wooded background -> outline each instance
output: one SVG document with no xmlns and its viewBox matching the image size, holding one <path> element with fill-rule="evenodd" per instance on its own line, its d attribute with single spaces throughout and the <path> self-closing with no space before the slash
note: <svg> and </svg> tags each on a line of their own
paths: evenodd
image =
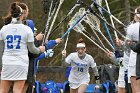
<svg viewBox="0 0 140 93">
<path fill-rule="evenodd" d="M 44 67 L 44 69 L 47 69 L 47 67 L 45 66 L 54 67 L 55 70 L 51 69 L 49 72 L 45 70 L 44 72 L 44 70 L 38 73 L 37 79 L 43 82 L 44 81 L 48 79 L 52 79 L 61 82 L 66 80 L 65 76 L 65 69 L 63 69 L 63 64 L 61 52 L 62 51 L 64 47 L 65 40 L 64 38 L 64 42 L 58 45 L 54 48 L 54 54 L 52 58 L 48 58 L 40 61 L 40 66 Z M 29 7 L 29 14 L 28 19 L 30 19 L 34 20 L 35 26 L 38 30 L 37 29 L 37 33 L 39 33 L 44 30 L 46 19 L 47 21 L 48 14 L 45 14 L 43 10 L 43 0 L 0 0 L 0 18 L 7 15 L 6 14 L 8 13 L 8 9 L 11 2 L 16 1 L 18 1 L 26 3 Z M 109 6 L 112 14 L 116 17 L 126 25 L 128 25 L 133 19 L 133 17 L 134 9 L 140 5 L 140 0 L 108 0 Z M 87 53 L 91 54 L 98 65 L 111 63 L 110 59 L 107 58 L 106 54 L 97 47 L 94 44 L 79 33 L 72 31 L 70 34 L 67 49 L 67 54 L 68 54 L 75 51 L 75 47 L 78 40 L 78 39 L 82 37 L 84 40 L 86 44 L 87 48 Z M 63 4 L 62 5 L 56 20 L 54 27 L 66 16 L 69 11 L 73 6 L 76 2 L 78 0 L 65 0 Z M 66 32 L 68 28 L 67 27 L 68 23 L 75 13 L 78 11 L 79 7 L 59 26 L 59 27 L 51 37 L 49 37 L 49 40 L 54 39 L 55 39 L 62 36 L 64 32 Z M 119 24 L 114 20 L 115 26 L 121 33 L 125 34 L 125 31 L 123 26 Z M 107 36 L 105 29 L 102 25 L 102 21 L 101 24 L 101 29 L 103 33 Z M 108 15 L 105 12 L 105 17 L 108 22 L 111 23 Z M 89 26 L 85 24 L 84 27 L 85 25 L 86 30 L 90 32 L 90 30 L 91 30 Z M 106 7 L 105 2 L 106 1 L 102 0 L 102 5 L 105 9 Z M 89 5 L 91 4 L 91 0 L 85 0 L 85 2 Z M 1 19 L 0 22 L 0 27 L 4 26 L 3 25 L 3 20 Z M 111 36 L 115 39 L 115 37 L 112 30 L 111 32 Z M 109 44 L 105 44 L 106 47 L 110 49 L 108 45 Z M 103 42 L 104 42 L 104 38 L 100 37 Z M 118 37 L 121 38 L 121 36 Z M 81 6 L 84 7 L 86 6 Z M 50 1 L 52 0 L 48 0 Z"/>
</svg>

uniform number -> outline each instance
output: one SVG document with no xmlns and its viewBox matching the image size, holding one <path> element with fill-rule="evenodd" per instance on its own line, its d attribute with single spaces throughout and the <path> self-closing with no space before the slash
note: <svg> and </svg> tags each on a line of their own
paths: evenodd
<svg viewBox="0 0 140 93">
<path fill-rule="evenodd" d="M 79 67 L 78 68 L 78 72 L 83 72 L 83 68 Z"/>
<path fill-rule="evenodd" d="M 13 49 L 13 45 L 14 41 L 17 41 L 16 48 L 16 49 L 20 49 L 21 36 L 22 35 L 13 35 L 15 36 L 11 35 L 7 35 L 6 40 L 7 38 L 7 48 L 9 49 Z"/>
</svg>

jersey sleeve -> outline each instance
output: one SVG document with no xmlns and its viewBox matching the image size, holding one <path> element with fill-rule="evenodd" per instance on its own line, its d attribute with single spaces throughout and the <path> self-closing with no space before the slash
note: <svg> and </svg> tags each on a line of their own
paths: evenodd
<svg viewBox="0 0 140 93">
<path fill-rule="evenodd" d="M 127 29 L 127 30 L 126 34 L 127 40 L 132 40 L 133 38 L 132 34 L 133 30 L 132 32 L 132 27 L 130 25 Z"/>
<path fill-rule="evenodd" d="M 27 36 L 27 42 L 34 42 L 34 35 L 31 29 L 29 27 L 27 28 L 28 36 L 27 34 L 28 38 Z"/>
<path fill-rule="evenodd" d="M 0 40 L 2 40 L 2 32 L 0 30 Z"/>
<path fill-rule="evenodd" d="M 96 67 L 96 64 L 92 56 L 90 56 L 89 61 L 90 61 L 90 65 L 92 68 Z"/>
<path fill-rule="evenodd" d="M 66 63 L 70 64 L 72 61 L 72 54 L 70 54 L 70 56 L 69 54 L 65 60 Z"/>
<path fill-rule="evenodd" d="M 4 28 L 3 26 L 0 30 L 0 40 L 3 40 L 3 36 L 2 35 Z"/>
</svg>

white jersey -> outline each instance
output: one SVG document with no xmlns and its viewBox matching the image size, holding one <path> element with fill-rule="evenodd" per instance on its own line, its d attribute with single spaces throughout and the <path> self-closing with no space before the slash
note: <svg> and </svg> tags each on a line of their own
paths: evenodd
<svg viewBox="0 0 140 93">
<path fill-rule="evenodd" d="M 122 62 L 125 69 L 126 71 L 128 69 L 129 59 L 128 55 L 124 52 L 123 61 Z"/>
<path fill-rule="evenodd" d="M 129 26 L 127 32 L 127 38 L 131 39 L 129 40 L 138 41 L 139 39 L 139 22 L 135 23 Z M 136 64 L 136 57 L 137 53 L 136 53 L 131 50 L 129 60 L 129 66 L 135 66 Z"/>
<path fill-rule="evenodd" d="M 0 40 L 3 40 L 5 44 L 5 47 L 2 59 L 2 64 L 7 65 L 17 65 L 28 66 L 29 62 L 28 54 L 27 43 L 28 42 L 34 42 L 34 38 L 32 30 L 27 26 L 23 24 L 9 24 L 4 26 L 3 26 L 0 32 Z"/>
<path fill-rule="evenodd" d="M 139 22 L 132 24 L 128 27 L 127 32 L 127 38 L 134 41 L 138 41 L 139 39 Z"/>
<path fill-rule="evenodd" d="M 138 41 L 139 39 L 139 22 L 132 24 L 128 27 L 127 32 L 127 38 L 128 38 L 133 41 Z M 137 75 L 136 74 L 136 59 L 137 53 L 136 53 L 131 50 L 130 53 L 129 61 L 129 65 L 127 66 L 129 66 L 128 71 L 129 72 L 128 75 L 129 77 Z"/>
<path fill-rule="evenodd" d="M 78 56 L 78 53 L 76 52 L 74 53 L 72 53 L 69 55 L 68 56 L 66 59 L 66 63 L 71 64 L 72 68 L 72 69 L 69 76 L 69 81 L 73 83 L 79 83 L 87 81 L 88 83 L 90 81 L 89 68 L 89 67 L 93 67 L 92 68 L 96 66 L 96 63 L 95 63 L 93 58 L 91 58 L 93 57 L 87 54 L 86 55 L 84 59 L 80 59 Z"/>
</svg>

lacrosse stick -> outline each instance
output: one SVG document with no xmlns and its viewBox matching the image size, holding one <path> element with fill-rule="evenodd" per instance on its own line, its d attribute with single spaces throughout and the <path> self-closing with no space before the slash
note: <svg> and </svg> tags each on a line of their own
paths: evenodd
<svg viewBox="0 0 140 93">
<path fill-rule="evenodd" d="M 111 47 L 112 47 L 112 46 L 105 36 L 102 34 L 101 34 L 102 32 L 97 29 L 100 29 L 100 23 L 99 19 L 95 16 L 93 14 L 89 13 L 84 20 L 88 25 L 89 23 L 89 25 L 96 36 L 104 48 L 105 48 L 104 44 L 102 42 L 95 31 L 98 31 L 104 38 L 108 43 Z M 96 28 L 96 29 L 95 30 L 95 28 Z"/>
<path fill-rule="evenodd" d="M 102 21 L 107 23 L 107 25 L 117 32 L 120 36 L 121 34 L 121 38 L 122 36 L 125 40 L 126 37 L 119 31 L 106 21 L 95 12 L 93 11 L 91 11 L 93 15 L 94 14 L 99 20 L 103 20 Z"/>
<path fill-rule="evenodd" d="M 99 48 L 106 53 L 108 51 L 103 48 L 98 44 L 86 35 L 82 30 L 82 28 L 81 28 L 77 26 L 75 26 L 79 28 L 73 30 L 77 31 L 75 32 L 80 32 L 82 34 L 93 43 Z"/>
<path fill-rule="evenodd" d="M 90 38 L 85 34 L 82 32 L 85 31 L 85 30 L 82 24 L 80 23 L 76 25 L 73 29 L 76 31 L 81 33 L 82 34 L 92 42 L 102 50 L 105 52 L 107 51 L 104 49 Z M 84 9 L 85 8 L 81 8 L 80 7 L 79 12 L 78 11 L 70 21 L 68 25 L 70 25 L 70 26 L 74 24 L 75 23 L 75 19 L 76 21 L 84 12 L 83 13 Z"/>
<path fill-rule="evenodd" d="M 79 9 L 79 12 L 76 13 L 73 18 L 72 18 L 71 21 L 69 22 L 69 25 L 72 25 L 73 22 L 78 19 L 77 18 L 79 18 L 82 14 L 85 13 L 85 8 L 81 8 Z M 73 28 L 74 30 L 80 29 L 81 28 L 82 31 L 85 31 L 86 33 L 88 33 L 84 28 L 84 26 L 80 23 L 75 28 Z M 92 39 L 96 40 L 99 43 L 100 42 L 100 44 L 105 48 L 105 47 L 100 39 L 97 34 L 95 33 L 96 37 L 98 38 L 99 42 L 95 38 L 93 38 L 93 36 L 91 36 L 89 33 L 88 35 L 90 35 L 91 36 L 92 37 Z M 90 13 L 87 14 L 86 17 L 84 18 L 84 21 L 88 15 L 89 15 Z M 95 25 L 97 25 L 97 22 L 92 22 L 95 23 Z M 96 18 L 98 20 L 98 19 Z M 95 18 L 95 17 L 94 18 Z M 95 20 L 95 19 L 94 20 Z M 98 25 L 99 26 L 99 25 Z"/>
<path fill-rule="evenodd" d="M 80 5 L 77 0 L 77 3 L 74 5 L 66 16 L 66 17 L 63 18 L 62 21 L 59 22 L 54 28 L 50 34 L 50 37 L 60 25 L 60 24 L 66 20 L 69 16 L 70 15 L 72 14 L 76 7 L 80 6 Z"/>
<path fill-rule="evenodd" d="M 111 13 L 110 10 L 107 0 L 105 0 L 105 1 L 107 8 L 108 12 Z M 110 17 L 111 23 L 113 27 L 114 28 L 115 28 L 115 26 L 111 15 Z M 116 31 L 114 30 L 114 33 L 117 40 L 118 37 Z"/>
<path fill-rule="evenodd" d="M 46 42 L 47 41 L 46 36 L 48 31 L 49 25 L 50 22 L 54 13 L 56 9 L 56 5 L 55 8 L 54 7 L 53 12 L 52 10 L 53 6 L 52 8 L 53 4 L 53 0 L 52 0 L 49 11 L 48 18 L 48 19 L 46 23 L 44 32 L 41 32 L 45 34 L 44 35 L 42 44 L 43 46 Z M 52 11 L 52 12 L 51 13 L 51 11 Z"/>
<path fill-rule="evenodd" d="M 61 6 L 63 4 L 64 0 L 60 0 L 58 7 L 55 14 L 52 22 L 49 30 L 47 34 L 46 38 L 48 41 L 49 36 L 53 26 L 57 16 Z"/>
<path fill-rule="evenodd" d="M 99 7 L 103 10 L 110 16 L 116 20 L 117 22 L 125 27 L 126 27 L 123 23 L 110 13 L 104 8 L 97 3 L 95 2 L 97 1 L 93 0 L 93 2 L 95 6 L 95 7 Z"/>
<path fill-rule="evenodd" d="M 93 15 L 89 13 L 84 20 L 88 25 L 89 23 L 89 25 L 96 36 L 96 32 L 94 31 L 98 31 L 107 42 L 111 47 L 113 50 L 114 48 L 113 47 L 107 39 L 100 30 L 100 26 L 99 25 L 100 23 L 96 16 Z M 102 42 L 98 36 L 97 34 L 97 36 L 99 39 L 101 43 L 102 43 Z M 103 44 L 102 45 L 105 47 Z"/>
</svg>

